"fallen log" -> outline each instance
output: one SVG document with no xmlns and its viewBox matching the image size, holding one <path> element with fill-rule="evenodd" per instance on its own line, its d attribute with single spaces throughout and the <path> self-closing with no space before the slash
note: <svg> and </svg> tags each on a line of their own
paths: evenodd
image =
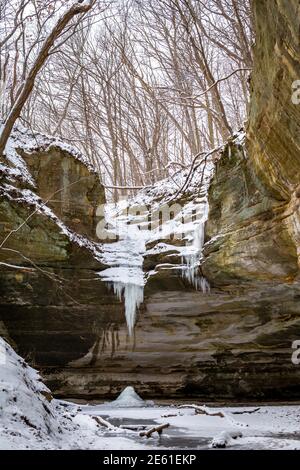
<svg viewBox="0 0 300 470">
<path fill-rule="evenodd" d="M 155 427 L 150 428 L 149 430 L 140 432 L 139 436 L 140 435 L 142 437 L 147 437 L 147 438 L 151 437 L 152 434 L 156 432 L 160 435 L 162 434 L 163 429 L 165 429 L 169 427 L 170 426 L 169 423 L 165 423 Z"/>
<path fill-rule="evenodd" d="M 110 423 L 102 418 L 103 417 L 97 416 L 90 416 L 100 425 L 106 427 L 106 428 L 111 430 L 117 428 L 114 426 Z"/>
<path fill-rule="evenodd" d="M 130 424 L 126 425 L 120 425 L 119 427 L 123 429 L 126 429 L 134 431 L 140 431 L 145 430 L 149 427 L 146 425 L 137 425 L 139 424 L 133 425 L 129 425 Z"/>
</svg>

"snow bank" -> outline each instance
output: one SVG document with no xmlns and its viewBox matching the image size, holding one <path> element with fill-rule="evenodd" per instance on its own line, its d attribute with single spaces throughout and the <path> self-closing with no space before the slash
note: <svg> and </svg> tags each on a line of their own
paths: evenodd
<svg viewBox="0 0 300 470">
<path fill-rule="evenodd" d="M 0 337 L 0 450 L 53 449 L 116 449 L 143 448 L 143 445 L 133 442 L 126 437 L 126 431 L 114 428 L 110 432 L 96 421 L 93 417 L 83 413 L 78 405 L 53 399 L 49 390 L 43 383 L 37 371 L 32 368 Z M 117 439 L 113 439 L 114 434 L 118 435 Z M 124 437 L 119 435 L 124 433 Z"/>
<path fill-rule="evenodd" d="M 244 435 L 239 431 L 222 431 L 219 435 L 213 438 L 211 445 L 212 448 L 225 448 L 229 445 L 233 438 L 234 440 L 240 438 Z"/>
<path fill-rule="evenodd" d="M 0 449 L 21 449 L 40 447 L 44 446 L 49 447 L 53 446 L 60 447 L 59 443 L 64 428 L 70 427 L 71 422 L 71 418 L 63 415 L 59 409 L 57 409 L 52 401 L 51 393 L 42 382 L 40 376 L 35 370 L 28 366 L 24 360 L 18 356 L 4 340 L 0 338 L 1 359 L 0 372 Z"/>
</svg>

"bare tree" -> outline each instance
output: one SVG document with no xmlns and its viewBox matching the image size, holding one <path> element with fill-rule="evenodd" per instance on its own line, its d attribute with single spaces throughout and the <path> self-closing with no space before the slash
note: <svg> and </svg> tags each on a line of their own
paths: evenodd
<svg viewBox="0 0 300 470">
<path fill-rule="evenodd" d="M 232 132 L 240 128 L 245 118 L 248 99 L 248 76 L 252 66 L 251 46 L 252 40 L 250 0 L 120 0 L 111 4 L 104 17 L 97 11 L 93 18 L 87 14 L 83 27 L 73 30 L 72 41 L 61 42 L 58 47 L 52 48 L 51 58 L 37 74 L 33 91 L 21 113 L 21 118 L 35 129 L 60 136 L 83 151 L 101 174 L 103 182 L 111 188 L 113 198 L 117 199 L 128 186 L 140 187 L 172 174 L 174 170 L 191 165 L 196 155 L 205 154 L 222 144 Z M 17 78 L 12 98 L 15 103 L 19 83 Z M 16 51 L 23 40 L 15 33 Z M 1 59 L 4 65 L 7 58 L 3 53 Z M 11 84 L 14 75 L 11 68 Z M 12 21 L 8 33 L 14 26 Z"/>
<path fill-rule="evenodd" d="M 63 36 L 68 25 L 75 16 L 87 13 L 93 6 L 94 0 L 87 2 L 81 1 L 73 4 L 65 11 L 55 24 L 43 42 L 35 60 L 34 61 L 27 74 L 25 73 L 28 54 L 23 65 L 23 80 L 19 88 L 18 87 L 16 98 L 3 126 L 0 136 L 0 156 L 4 153 L 5 147 L 14 125 L 16 121 L 19 117 L 24 106 L 33 88 L 37 75 L 52 52 L 53 47 L 56 41 Z M 21 27 L 24 31 L 24 24 L 22 20 L 22 16 L 27 3 L 21 1 L 22 5 L 21 10 L 17 9 L 17 19 L 20 14 L 21 20 Z M 40 39 L 40 35 L 39 33 L 33 46 L 35 46 Z M 66 40 L 66 36 L 62 40 L 61 45 Z M 17 37 L 17 43 L 22 34 L 22 33 Z M 11 32 L 6 37 L 6 41 L 10 36 Z M 13 85 L 15 85 L 15 74 L 14 72 L 14 81 Z M 18 57 L 16 49 L 16 58 Z M 53 16 L 51 12 L 49 16 Z"/>
</svg>

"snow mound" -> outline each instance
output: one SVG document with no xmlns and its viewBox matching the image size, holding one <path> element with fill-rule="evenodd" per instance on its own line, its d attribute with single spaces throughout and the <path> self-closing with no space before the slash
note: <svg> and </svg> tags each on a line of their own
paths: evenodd
<svg viewBox="0 0 300 470">
<path fill-rule="evenodd" d="M 153 402 L 149 401 L 145 401 L 137 394 L 132 386 L 127 386 L 121 393 L 118 397 L 117 399 L 110 403 L 111 408 L 112 407 L 121 408 L 142 407 L 153 406 Z"/>
</svg>

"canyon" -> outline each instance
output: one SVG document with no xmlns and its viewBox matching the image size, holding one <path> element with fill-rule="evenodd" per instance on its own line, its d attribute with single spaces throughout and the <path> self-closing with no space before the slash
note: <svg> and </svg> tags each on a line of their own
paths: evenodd
<svg viewBox="0 0 300 470">
<path fill-rule="evenodd" d="M 98 239 L 95 229 L 102 216 L 97 215 L 97 208 L 106 203 L 104 190 L 97 175 L 80 155 L 61 142 L 41 136 L 36 139 L 25 131 L 16 131 L 13 147 L 17 160 L 0 166 L 0 333 L 30 364 L 39 369 L 47 385 L 56 396 L 88 400 L 117 396 L 125 386 L 132 385 L 142 397 L 177 398 L 197 398 L 205 400 L 298 400 L 300 391 L 300 367 L 291 361 L 293 341 L 300 339 L 300 181 L 300 107 L 291 101 L 293 82 L 300 78 L 299 6 L 297 1 L 267 1 L 253 0 L 256 35 L 254 50 L 254 69 L 251 75 L 251 101 L 245 139 L 233 136 L 213 159 L 215 168 L 208 185 L 207 202 L 209 209 L 206 222 L 195 227 L 205 231 L 198 274 L 211 288 L 196 290 L 188 277 L 182 276 L 182 240 L 157 238 L 154 244 L 146 246 L 141 269 L 147 279 L 131 336 L 127 330 L 124 300 L 115 295 L 111 283 L 101 280 L 101 273 L 108 269 L 103 253 L 112 242 Z M 177 196 L 175 202 L 183 207 L 205 197 L 196 177 L 193 185 Z M 142 191 L 143 197 L 160 207 L 163 197 L 155 188 L 152 192 Z M 160 244 L 168 245 L 161 251 L 152 250 Z M 23 172 L 24 164 L 30 176 Z"/>
</svg>

